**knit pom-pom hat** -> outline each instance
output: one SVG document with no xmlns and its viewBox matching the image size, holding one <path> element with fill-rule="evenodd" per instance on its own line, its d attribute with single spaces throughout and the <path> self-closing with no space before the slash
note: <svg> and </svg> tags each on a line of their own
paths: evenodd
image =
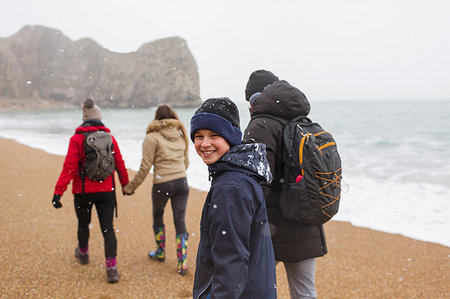
<svg viewBox="0 0 450 299">
<path fill-rule="evenodd" d="M 90 98 L 86 98 L 88 99 L 85 99 L 82 105 L 83 117 L 83 121 L 89 120 L 92 119 L 96 119 L 101 120 L 102 118 L 102 114 L 100 108 L 96 105 L 94 100 Z"/>
<path fill-rule="evenodd" d="M 204 101 L 200 107 L 195 111 L 194 115 L 191 119 L 190 128 L 190 136 L 192 141 L 194 141 L 195 132 L 202 129 L 208 129 L 218 134 L 222 137 L 229 143 L 231 147 L 240 144 L 242 139 L 242 133 L 240 129 L 240 125 L 239 112 L 236 104 L 226 97 L 221 98 L 211 98 Z"/>
</svg>

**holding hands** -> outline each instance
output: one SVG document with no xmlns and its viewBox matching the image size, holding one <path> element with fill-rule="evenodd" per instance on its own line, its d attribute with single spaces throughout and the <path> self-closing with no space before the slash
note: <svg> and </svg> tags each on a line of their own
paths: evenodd
<svg viewBox="0 0 450 299">
<path fill-rule="evenodd" d="M 122 189 L 123 196 L 124 195 L 125 195 L 129 196 L 134 194 L 134 190 L 132 190 L 132 188 L 130 184 L 125 185 Z"/>
</svg>

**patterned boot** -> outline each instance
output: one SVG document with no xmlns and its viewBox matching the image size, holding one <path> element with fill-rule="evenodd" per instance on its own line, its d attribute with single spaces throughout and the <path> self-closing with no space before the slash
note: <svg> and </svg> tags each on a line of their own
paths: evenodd
<svg viewBox="0 0 450 299">
<path fill-rule="evenodd" d="M 177 261 L 178 259 L 177 270 L 178 274 L 182 275 L 183 276 L 187 274 L 187 270 L 188 268 L 186 263 L 187 261 L 187 248 L 188 242 L 187 242 L 189 234 L 187 233 L 176 234 L 177 252 Z"/>
<path fill-rule="evenodd" d="M 161 227 L 154 227 L 155 241 L 156 241 L 157 249 L 156 251 L 152 251 L 148 253 L 149 257 L 152 259 L 157 260 L 161 262 L 165 262 L 165 227 L 163 226 Z"/>
</svg>

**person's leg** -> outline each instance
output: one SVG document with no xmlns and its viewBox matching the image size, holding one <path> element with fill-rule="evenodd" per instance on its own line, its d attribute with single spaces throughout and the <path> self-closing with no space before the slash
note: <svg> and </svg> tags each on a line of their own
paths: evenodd
<svg viewBox="0 0 450 299">
<path fill-rule="evenodd" d="M 176 230 L 177 258 L 177 270 L 180 275 L 186 275 L 188 267 L 186 262 L 187 258 L 188 234 L 186 229 L 185 218 L 186 209 L 189 192 L 189 189 L 186 178 L 184 178 L 177 180 L 173 181 L 173 194 L 171 197 L 171 203 L 173 214 L 173 218 Z"/>
<path fill-rule="evenodd" d="M 102 233 L 104 238 L 104 244 L 105 258 L 115 258 L 117 253 L 117 240 L 115 234 L 113 223 L 115 204 L 115 192 L 103 192 L 97 193 L 89 194 L 90 197 L 94 197 L 93 200 L 95 203 L 96 208 Z"/>
<path fill-rule="evenodd" d="M 291 298 L 296 299 L 311 298 L 315 298 L 317 297 L 315 285 L 315 257 L 310 259 L 305 260 L 295 263 L 288 263 L 284 262 L 285 267 L 288 281 Z"/>
<path fill-rule="evenodd" d="M 173 213 L 173 219 L 176 231 L 176 234 L 181 234 L 187 232 L 185 220 L 186 209 L 189 193 L 189 189 L 186 178 L 183 178 L 178 180 L 173 181 L 172 188 L 171 205 Z"/>
<path fill-rule="evenodd" d="M 109 283 L 115 283 L 119 281 L 119 274 L 117 270 L 117 263 L 116 259 L 117 251 L 117 240 L 115 234 L 113 223 L 116 197 L 115 192 L 103 192 L 99 193 L 90 194 L 91 198 L 92 196 L 96 207 L 100 225 L 102 232 L 104 240 L 104 246 L 107 278 Z"/>
<path fill-rule="evenodd" d="M 162 183 L 160 184 L 154 184 L 152 190 L 152 198 L 153 220 L 153 228 L 157 249 L 154 251 L 150 251 L 148 254 L 151 259 L 157 260 L 161 262 L 165 261 L 165 230 L 163 218 L 164 214 L 164 210 L 170 195 L 170 188 L 169 183 Z"/>
<path fill-rule="evenodd" d="M 88 253 L 88 244 L 90 231 L 89 229 L 89 225 L 91 221 L 91 217 L 92 207 L 93 203 L 86 198 L 80 195 L 74 195 L 74 206 L 76 214 L 78 221 L 78 229 L 77 233 L 78 241 L 78 247 L 81 253 Z"/>
<path fill-rule="evenodd" d="M 152 188 L 152 198 L 153 220 L 153 227 L 164 227 L 163 217 L 164 215 L 164 210 L 167 203 L 170 197 L 170 182 L 166 182 L 168 183 L 154 184 Z"/>
</svg>

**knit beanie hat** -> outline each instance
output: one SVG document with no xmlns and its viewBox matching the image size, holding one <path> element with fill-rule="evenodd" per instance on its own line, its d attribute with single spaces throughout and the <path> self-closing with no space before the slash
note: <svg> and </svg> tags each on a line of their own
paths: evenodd
<svg viewBox="0 0 450 299">
<path fill-rule="evenodd" d="M 221 98 L 211 98 L 204 101 L 200 107 L 195 111 L 194 115 L 191 119 L 190 128 L 190 136 L 192 141 L 194 142 L 194 136 L 196 131 L 203 129 L 207 129 L 215 132 L 225 139 L 229 143 L 231 147 L 237 145 L 241 144 L 242 137 L 242 133 L 240 129 L 240 125 L 239 112 L 236 104 L 226 97 Z"/>
<path fill-rule="evenodd" d="M 266 70 L 258 70 L 253 72 L 250 76 L 246 86 L 245 93 L 246 100 L 249 101 L 250 98 L 254 93 L 263 91 L 265 87 L 273 83 L 274 82 L 279 80 L 280 79 L 271 72 Z"/>
<path fill-rule="evenodd" d="M 86 99 L 85 99 L 82 105 L 83 115 L 83 121 L 85 121 L 91 119 L 96 119 L 101 120 L 102 118 L 102 114 L 100 109 L 95 103 L 93 99 L 89 98 L 88 98 Z"/>
</svg>

